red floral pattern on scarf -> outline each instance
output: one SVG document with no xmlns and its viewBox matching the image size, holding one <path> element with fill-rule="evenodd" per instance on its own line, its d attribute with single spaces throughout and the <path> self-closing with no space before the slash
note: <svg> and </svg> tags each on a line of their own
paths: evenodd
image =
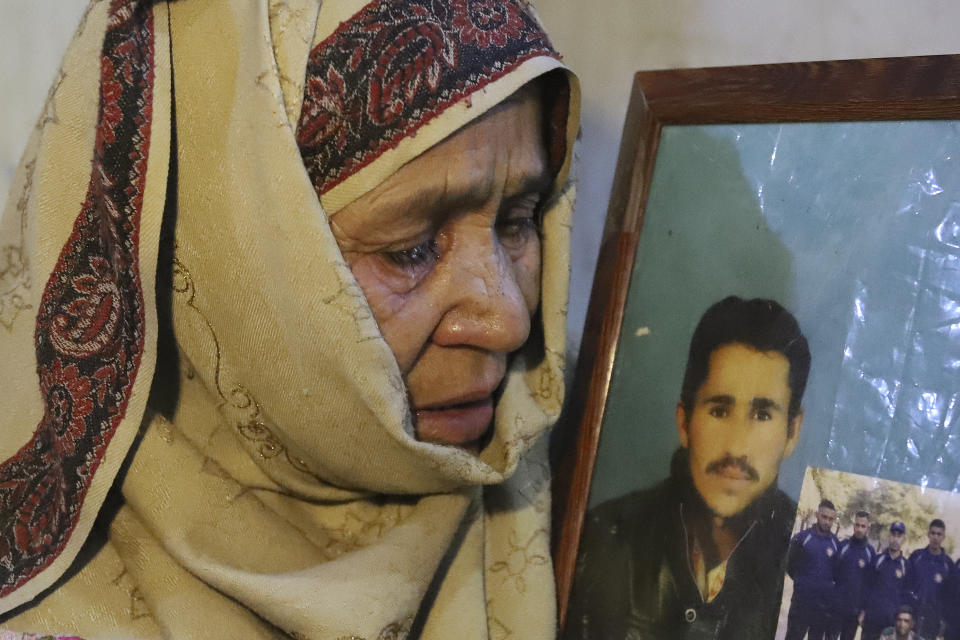
<svg viewBox="0 0 960 640">
<path fill-rule="evenodd" d="M 436 92 L 445 71 L 456 69 L 457 45 L 436 21 L 425 15 L 422 22 L 413 24 L 398 34 L 389 33 L 393 40 L 384 43 L 383 52 L 378 57 L 368 84 L 367 105 L 367 114 L 372 122 L 381 125 L 389 125 L 396 119 L 403 116 L 405 105 L 413 101 L 419 91 Z"/>
<path fill-rule="evenodd" d="M 451 4 L 434 0 L 375 0 L 314 48 L 308 60 L 304 99 L 296 135 L 301 154 L 318 196 L 338 185 L 452 105 L 504 75 L 528 59 L 539 56 L 559 57 L 525 4 L 517 0 L 454 0 Z"/>
<path fill-rule="evenodd" d="M 57 358 L 51 367 L 42 372 L 40 382 L 41 392 L 48 410 L 46 417 L 51 431 L 55 459 L 62 459 L 74 453 L 76 442 L 84 435 L 86 428 L 86 418 L 93 412 L 93 400 L 90 396 L 91 380 L 81 375 L 77 366 L 72 364 L 64 368 L 61 360 Z"/>
<path fill-rule="evenodd" d="M 524 38 L 524 23 L 519 5 L 491 0 L 455 0 L 452 4 L 454 15 L 452 23 L 465 43 L 474 43 L 483 48 L 506 46 L 509 41 Z"/>
<path fill-rule="evenodd" d="M 72 231 L 45 286 L 37 314 L 35 334 L 37 369 L 44 414 L 31 439 L 12 457 L 0 463 L 0 596 L 7 596 L 49 566 L 64 549 L 78 521 L 89 487 L 110 441 L 125 414 L 144 348 L 145 320 L 138 257 L 139 228 L 150 138 L 153 79 L 153 33 L 152 0 L 112 0 L 101 58 L 100 101 L 88 192 Z"/>
<path fill-rule="evenodd" d="M 299 135 L 320 144 L 327 143 L 334 145 L 339 152 L 343 151 L 352 132 L 350 125 L 358 119 L 360 106 L 356 103 L 348 102 L 347 92 L 343 77 L 335 68 L 329 68 L 325 77 L 314 76 L 307 79 L 305 91 L 309 99 L 306 103 L 309 110 L 303 121 L 303 127 Z"/>
</svg>

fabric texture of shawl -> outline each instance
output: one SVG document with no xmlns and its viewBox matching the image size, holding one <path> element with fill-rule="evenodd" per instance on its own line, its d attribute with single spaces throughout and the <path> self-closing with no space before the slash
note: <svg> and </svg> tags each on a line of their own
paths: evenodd
<svg viewBox="0 0 960 640">
<path fill-rule="evenodd" d="M 479 454 L 416 440 L 401 372 L 332 236 L 328 220 L 402 166 L 541 75 L 566 72 L 525 0 L 175 0 L 94 0 L 81 22 L 17 172 L 0 228 L 0 405 L 0 609 L 3 629 L 94 638 L 553 638 L 555 607 L 549 548 L 549 472 L 543 435 L 561 409 L 572 186 L 567 179 L 578 115 L 577 80 L 567 73 L 553 137 L 558 184 L 543 215 L 540 324 L 526 347 L 514 356 L 498 402 L 492 439 Z"/>
</svg>

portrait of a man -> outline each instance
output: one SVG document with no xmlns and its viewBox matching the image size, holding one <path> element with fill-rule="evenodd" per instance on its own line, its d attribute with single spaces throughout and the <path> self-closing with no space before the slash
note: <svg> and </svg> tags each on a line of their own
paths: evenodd
<svg viewBox="0 0 960 640">
<path fill-rule="evenodd" d="M 776 484 L 780 462 L 791 454 L 801 434 L 803 415 L 801 403 L 810 369 L 810 348 L 794 316 L 775 301 L 763 299 L 746 300 L 731 295 L 708 308 L 693 333 L 675 417 L 680 446 L 672 457 L 670 476 L 658 484 L 600 504 L 588 512 L 566 624 L 566 638 L 598 639 L 772 638 L 776 628 L 786 556 L 796 505 Z"/>
</svg>

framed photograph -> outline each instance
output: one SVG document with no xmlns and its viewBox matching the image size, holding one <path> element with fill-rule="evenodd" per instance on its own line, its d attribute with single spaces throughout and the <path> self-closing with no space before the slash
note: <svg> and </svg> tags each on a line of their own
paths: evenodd
<svg viewBox="0 0 960 640">
<path fill-rule="evenodd" d="M 642 72 L 636 74 L 571 400 L 555 440 L 555 554 L 559 603 L 565 638 L 775 638 L 788 552 L 807 466 L 952 492 L 960 489 L 960 195 L 960 56 L 932 56 Z M 849 522 L 848 505 L 836 504 L 838 521 Z"/>
<path fill-rule="evenodd" d="M 777 640 L 801 633 L 807 617 L 814 623 L 833 623 L 823 630 L 833 637 L 854 638 L 858 628 L 863 639 L 886 634 L 896 638 L 897 623 L 923 638 L 956 637 L 960 614 L 955 605 L 958 594 L 954 559 L 960 552 L 960 493 L 822 468 L 808 467 L 804 476 L 788 556 L 776 636 Z M 821 578 L 830 574 L 835 584 L 831 587 Z"/>
</svg>

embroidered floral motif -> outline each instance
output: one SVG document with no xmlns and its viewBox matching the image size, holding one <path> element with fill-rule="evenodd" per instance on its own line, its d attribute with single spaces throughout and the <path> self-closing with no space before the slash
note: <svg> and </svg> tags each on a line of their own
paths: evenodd
<svg viewBox="0 0 960 640">
<path fill-rule="evenodd" d="M 37 316 L 35 342 L 44 415 L 33 436 L 16 455 L 0 464 L 0 596 L 5 596 L 38 574 L 61 553 L 77 522 L 87 491 L 107 446 L 124 415 L 139 365 L 144 343 L 144 314 L 137 245 L 150 134 L 153 75 L 153 43 L 151 2 L 112 0 L 101 59 L 101 97 L 88 194 L 43 293 Z"/>
<path fill-rule="evenodd" d="M 288 463 L 297 470 L 310 475 L 310 471 L 303 459 L 291 454 L 290 451 L 263 421 L 261 409 L 259 405 L 242 386 L 237 385 L 231 393 L 233 407 L 248 411 L 250 417 L 246 420 L 238 422 L 236 427 L 240 435 L 245 439 L 258 445 L 257 449 L 260 456 L 265 459 L 270 459 L 282 454 Z"/>
<path fill-rule="evenodd" d="M 27 224 L 27 210 L 33 185 L 36 161 L 34 157 L 24 165 L 25 178 L 21 193 L 16 204 L 16 212 L 19 217 L 19 231 L 16 244 L 10 244 L 0 247 L 0 325 L 8 331 L 12 329 L 14 321 L 20 312 L 31 306 L 23 300 L 23 293 L 30 288 L 30 270 L 24 252 Z"/>
<path fill-rule="evenodd" d="M 173 292 L 187 297 L 186 304 L 200 317 L 210 334 L 216 351 L 213 381 L 221 401 L 220 407 L 226 418 L 232 422 L 238 433 L 243 439 L 257 445 L 257 451 L 262 459 L 272 459 L 282 454 L 291 466 L 302 473 L 311 474 L 305 461 L 291 452 L 265 423 L 260 405 L 252 395 L 241 384 L 234 384 L 230 391 L 225 391 L 221 378 L 222 355 L 220 349 L 220 343 L 212 324 L 196 304 L 196 284 L 190 270 L 175 256 L 173 270 L 174 277 Z M 192 378 L 192 374 L 187 373 L 188 378 Z"/>
<path fill-rule="evenodd" d="M 525 574 L 531 566 L 543 566 L 549 563 L 548 558 L 541 554 L 535 553 L 532 548 L 538 537 L 549 538 L 549 534 L 543 529 L 534 532 L 522 545 L 517 539 L 517 531 L 511 531 L 508 538 L 509 549 L 506 561 L 495 562 L 490 569 L 490 573 L 502 573 L 505 581 L 513 581 L 514 586 L 519 593 L 526 593 L 526 581 Z"/>
<path fill-rule="evenodd" d="M 377 636 L 376 640 L 406 640 L 413 622 L 413 616 L 408 616 L 406 619 L 387 625 Z M 338 637 L 337 640 L 366 640 L 365 638 L 355 635 Z"/>
<path fill-rule="evenodd" d="M 339 523 L 328 527 L 329 538 L 324 547 L 324 553 L 328 559 L 334 559 L 372 544 L 383 537 L 386 533 L 405 521 L 413 512 L 412 506 L 400 503 L 390 504 L 367 504 L 359 503 L 343 510 Z"/>
<path fill-rule="evenodd" d="M 434 92 L 438 90 L 442 74 L 457 67 L 458 47 L 438 22 L 431 20 L 429 15 L 422 12 L 423 21 L 411 24 L 399 33 L 383 33 L 382 52 L 378 57 L 368 84 L 367 101 L 367 115 L 372 123 L 379 125 L 388 125 L 404 115 L 405 105 L 414 101 L 419 91 Z"/>
<path fill-rule="evenodd" d="M 28 272 L 24 259 L 22 246 L 7 245 L 0 249 L 0 325 L 8 331 L 12 329 L 14 321 L 21 311 L 27 309 L 31 306 L 24 300 L 22 290 L 27 289 L 27 280 Z"/>
<path fill-rule="evenodd" d="M 66 78 L 66 74 L 61 67 L 58 71 L 54 81 L 48 92 L 42 113 L 35 126 L 35 129 L 40 130 L 44 129 L 48 124 L 59 124 L 59 117 L 57 113 L 56 102 L 56 96 L 63 82 Z M 90 8 L 89 6 L 86 11 L 89 12 Z M 85 12 L 84 19 L 87 17 Z"/>
<path fill-rule="evenodd" d="M 129 609 L 128 614 L 131 620 L 138 620 L 144 618 L 152 618 L 153 616 L 148 607 L 143 596 L 133 580 L 128 574 L 127 570 L 123 569 L 118 576 L 109 582 L 113 585 L 125 591 L 129 599 Z"/>
<path fill-rule="evenodd" d="M 303 121 L 299 134 L 300 138 L 334 145 L 338 152 L 343 152 L 350 137 L 356 133 L 351 130 L 351 124 L 359 118 L 359 103 L 348 104 L 346 87 L 342 75 L 332 68 L 328 68 L 325 76 L 313 76 L 307 79 L 306 92 L 311 96 L 310 109 L 310 119 Z"/>
<path fill-rule="evenodd" d="M 521 9 L 517 4 L 501 2 L 497 0 L 455 0 L 452 4 L 454 13 L 453 26 L 458 29 L 463 42 L 474 43 L 483 48 L 506 46 L 510 40 L 523 38 L 525 25 L 521 15 Z"/>
<path fill-rule="evenodd" d="M 489 637 L 493 640 L 508 640 L 514 637 L 513 631 L 499 619 L 493 616 L 488 616 Z M 493 602 L 491 599 L 488 603 L 488 611 L 494 610 Z"/>
<path fill-rule="evenodd" d="M 413 621 L 413 616 L 408 616 L 405 620 L 392 623 L 383 629 L 377 637 L 377 640 L 407 640 Z"/>
<path fill-rule="evenodd" d="M 104 350 L 114 342 L 120 321 L 122 297 L 110 263 L 102 256 L 90 256 L 87 269 L 71 279 L 69 295 L 73 298 L 54 317 L 50 327 L 50 342 L 55 350 L 65 356 L 81 359 L 93 356 Z"/>
<path fill-rule="evenodd" d="M 80 375 L 78 367 L 72 363 L 64 369 L 62 361 L 57 359 L 50 368 L 41 372 L 40 388 L 48 409 L 47 418 L 51 431 L 53 446 L 59 458 L 64 458 L 74 453 L 76 443 L 84 434 L 86 427 L 86 419 L 93 410 L 93 400 L 90 396 L 91 379 Z"/>
<path fill-rule="evenodd" d="M 449 106 L 460 101 L 534 56 L 559 57 L 525 5 L 517 0 L 456 0 L 450 4 L 427 0 L 380 0 L 373 2 L 313 49 L 308 62 L 304 100 L 297 132 L 301 154 L 318 194 L 323 194 L 400 142 Z"/>
<path fill-rule="evenodd" d="M 83 640 L 82 638 L 75 636 L 56 636 L 41 634 L 22 633 L 18 632 L 4 630 L 0 629 L 0 640 Z"/>
</svg>

